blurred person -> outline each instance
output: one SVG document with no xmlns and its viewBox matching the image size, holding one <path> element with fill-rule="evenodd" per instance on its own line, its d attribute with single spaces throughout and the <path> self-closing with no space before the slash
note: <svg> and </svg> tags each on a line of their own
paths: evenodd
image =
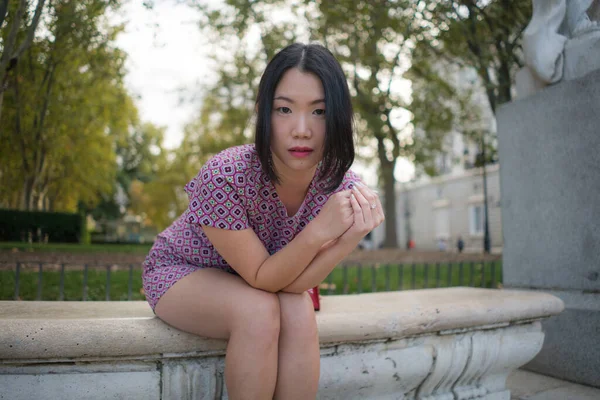
<svg viewBox="0 0 600 400">
<path fill-rule="evenodd" d="M 438 250 L 442 252 L 444 252 L 447 250 L 447 246 L 446 239 L 444 238 L 439 238 L 437 243 L 438 245 Z"/>
<path fill-rule="evenodd" d="M 320 352 L 315 315 L 318 300 L 307 293 L 324 280 L 336 265 L 352 251 L 370 231 L 383 222 L 384 216 L 379 198 L 349 169 L 354 159 L 353 114 L 347 81 L 339 63 L 328 50 L 319 45 L 292 44 L 276 54 L 268 64 L 260 81 L 255 108 L 257 115 L 254 144 L 231 147 L 214 156 L 185 187 L 189 200 L 189 207 L 175 222 L 158 236 L 144 263 L 143 282 L 147 300 L 157 316 L 166 323 L 178 329 L 205 337 L 228 339 L 225 363 L 225 378 L 229 399 L 314 399 L 317 393 L 320 370 Z"/>
<path fill-rule="evenodd" d="M 461 235 L 458 236 L 457 245 L 457 249 L 459 253 L 462 253 L 464 249 L 464 241 Z"/>
</svg>

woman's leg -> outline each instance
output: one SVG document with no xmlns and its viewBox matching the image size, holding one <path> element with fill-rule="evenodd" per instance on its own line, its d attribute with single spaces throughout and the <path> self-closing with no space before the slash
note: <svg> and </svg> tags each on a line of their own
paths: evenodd
<svg viewBox="0 0 600 400">
<path fill-rule="evenodd" d="M 314 308 L 312 301 L 307 293 L 297 294 L 278 292 L 281 314 L 281 326 L 279 340 L 279 361 L 277 375 L 277 381 L 274 399 L 289 400 L 299 399 L 303 400 L 315 399 L 318 389 L 320 370 L 320 348 Z"/>
<path fill-rule="evenodd" d="M 233 400 L 242 399 L 272 399 L 277 377 L 278 339 L 280 331 L 280 309 L 277 295 L 253 288 L 240 277 L 214 268 L 206 268 L 191 273 L 173 285 L 160 299 L 155 309 L 156 315 L 168 324 L 178 329 L 205 337 L 229 339 L 225 362 L 225 377 L 229 398 Z"/>
</svg>

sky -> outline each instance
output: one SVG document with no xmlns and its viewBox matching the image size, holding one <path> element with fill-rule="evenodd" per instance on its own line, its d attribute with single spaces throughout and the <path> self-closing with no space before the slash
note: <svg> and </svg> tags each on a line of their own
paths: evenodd
<svg viewBox="0 0 600 400">
<path fill-rule="evenodd" d="M 117 19 L 126 22 L 126 30 L 118 37 L 117 45 L 128 53 L 126 84 L 131 93 L 136 97 L 141 119 L 166 128 L 164 147 L 172 149 L 179 145 L 183 137 L 183 128 L 194 116 L 199 106 L 197 101 L 180 101 L 181 96 L 201 98 L 202 85 L 210 83 L 210 79 L 214 77 L 208 55 L 211 50 L 211 45 L 203 36 L 198 26 L 199 14 L 189 7 L 168 2 L 157 1 L 153 10 L 147 10 L 140 1 L 130 1 L 125 4 Z M 377 184 L 375 164 L 367 167 L 356 161 L 353 169 L 363 177 L 367 184 L 373 186 Z M 401 181 L 408 181 L 414 173 L 414 167 L 406 160 L 399 160 L 395 178 Z"/>
<path fill-rule="evenodd" d="M 211 76 L 211 69 L 207 68 L 209 44 L 203 39 L 197 23 L 199 18 L 197 12 L 184 5 L 176 5 L 171 2 L 157 2 L 153 10 L 148 10 L 138 1 L 127 2 L 121 13 L 127 23 L 125 32 L 120 35 L 116 44 L 128 53 L 126 84 L 130 91 L 139 98 L 137 102 L 141 119 L 166 128 L 164 147 L 171 149 L 177 147 L 182 139 L 183 126 L 193 118 L 199 104 L 192 101 L 180 102 L 180 95 L 199 93 L 202 85 L 207 83 Z"/>
</svg>

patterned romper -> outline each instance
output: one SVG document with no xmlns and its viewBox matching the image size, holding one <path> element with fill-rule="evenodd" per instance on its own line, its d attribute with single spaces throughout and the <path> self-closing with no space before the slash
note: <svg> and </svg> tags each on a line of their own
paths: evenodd
<svg viewBox="0 0 600 400">
<path fill-rule="evenodd" d="M 333 193 L 327 194 L 323 190 L 326 180 L 317 180 L 317 171 L 302 205 L 294 216 L 288 217 L 286 208 L 280 200 L 273 185 L 263 171 L 254 145 L 242 145 L 225 150 L 211 158 L 201 169 L 198 175 L 185 186 L 189 199 L 189 206 L 185 212 L 158 236 L 143 265 L 143 285 L 146 298 L 153 310 L 161 296 L 174 284 L 185 276 L 201 268 L 217 268 L 232 273 L 237 274 L 219 254 L 202 231 L 202 225 L 224 229 L 237 230 L 252 228 L 270 254 L 274 254 L 290 242 L 310 221 L 316 217 L 331 194 L 351 188 L 359 178 L 354 172 L 348 170 L 341 184 Z"/>
</svg>

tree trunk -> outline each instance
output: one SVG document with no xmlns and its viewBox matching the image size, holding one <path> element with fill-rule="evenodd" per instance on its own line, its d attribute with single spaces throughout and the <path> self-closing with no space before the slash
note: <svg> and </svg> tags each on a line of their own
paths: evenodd
<svg viewBox="0 0 600 400">
<path fill-rule="evenodd" d="M 1 122 L 2 112 L 2 108 L 4 93 L 4 91 L 0 89 L 0 120 Z"/>
<path fill-rule="evenodd" d="M 0 55 L 0 117 L 1 117 L 3 94 L 6 89 L 5 85 L 8 72 L 15 66 L 21 56 L 30 46 L 34 38 L 35 32 L 39 24 L 44 6 L 46 0 L 38 0 L 33 18 L 31 23 L 27 29 L 27 33 L 25 38 L 18 47 L 16 41 L 23 15 L 26 9 L 27 4 L 26 0 L 21 0 L 11 25 L 8 29 L 9 32 L 3 43 L 2 53 Z M 8 5 L 8 1 L 3 1 L 0 5 L 0 28 L 2 25 L 7 13 Z"/>
<path fill-rule="evenodd" d="M 394 160 L 390 161 L 386 158 L 382 160 L 380 151 L 380 164 L 381 178 L 383 185 L 384 193 L 383 193 L 385 201 L 384 200 L 385 228 L 385 238 L 381 247 L 388 248 L 394 248 L 398 247 L 396 227 L 396 200 L 394 171 L 396 162 Z"/>
<path fill-rule="evenodd" d="M 35 185 L 35 177 L 29 177 L 25 179 L 23 186 L 23 201 L 22 203 L 23 209 L 28 211 L 32 210 L 33 200 L 34 199 L 33 192 Z"/>
</svg>

